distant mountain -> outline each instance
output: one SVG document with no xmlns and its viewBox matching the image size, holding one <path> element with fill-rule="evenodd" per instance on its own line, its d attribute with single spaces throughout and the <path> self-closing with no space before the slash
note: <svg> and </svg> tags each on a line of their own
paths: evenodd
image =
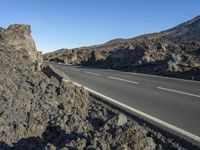
<svg viewBox="0 0 200 150">
<path fill-rule="evenodd" d="M 193 19 L 177 26 L 176 27 L 166 31 L 162 33 L 163 35 L 162 34 L 162 39 L 167 39 L 174 42 L 188 42 L 200 40 L 200 16 L 198 16 Z"/>
<path fill-rule="evenodd" d="M 200 69 L 200 16 L 198 16 L 193 19 L 183 23 L 173 28 L 158 33 L 154 33 L 148 34 L 143 35 L 129 39 L 115 39 L 107 42 L 101 45 L 97 45 L 93 46 L 77 48 L 73 49 L 64 49 L 60 50 L 50 53 L 44 54 L 44 59 L 49 61 L 66 63 L 69 64 L 77 64 L 93 66 L 106 68 L 110 68 L 127 71 L 141 72 L 143 73 L 165 75 L 170 76 L 174 76 L 193 79 L 200 80 L 200 75 L 198 74 Z"/>
</svg>

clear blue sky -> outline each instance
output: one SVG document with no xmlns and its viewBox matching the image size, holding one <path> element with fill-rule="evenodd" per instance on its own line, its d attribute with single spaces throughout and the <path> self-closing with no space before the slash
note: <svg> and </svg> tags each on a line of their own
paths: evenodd
<svg viewBox="0 0 200 150">
<path fill-rule="evenodd" d="M 155 32 L 167 29 L 192 18 L 200 14 L 200 0 L 0 0 L 0 26 L 6 28 L 11 24 L 17 23 L 24 24 L 30 24 L 32 28 L 32 34 L 36 43 L 37 49 L 41 51 L 46 52 L 59 49 L 60 48 L 71 48 L 104 43 L 109 40 L 116 38 L 129 38 L 146 33 Z"/>
</svg>

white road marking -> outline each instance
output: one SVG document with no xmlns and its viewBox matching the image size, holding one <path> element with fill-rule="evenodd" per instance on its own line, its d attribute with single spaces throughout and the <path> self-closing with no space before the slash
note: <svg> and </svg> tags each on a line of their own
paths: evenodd
<svg viewBox="0 0 200 150">
<path fill-rule="evenodd" d="M 173 77 L 175 78 L 172 77 L 168 77 L 156 75 L 146 74 L 139 73 L 129 72 L 120 72 L 122 73 L 126 73 L 140 76 L 144 76 L 157 78 L 164 79 L 174 80 L 183 81 L 197 83 L 200 81 L 191 80 L 189 80 L 178 78 Z"/>
<path fill-rule="evenodd" d="M 70 70 L 75 71 L 79 71 L 81 70 L 75 69 L 71 69 Z"/>
<path fill-rule="evenodd" d="M 163 126 L 176 132 L 192 139 L 199 143 L 200 141 L 200 137 L 189 132 L 175 126 L 159 119 L 150 115 L 147 114 L 141 111 L 129 106 L 118 101 L 102 94 L 93 90 L 73 81 L 74 84 L 78 86 L 82 86 L 83 87 L 88 91 L 109 101 L 120 106 L 122 106 L 122 107 L 127 109 L 143 117 L 153 121 Z"/>
<path fill-rule="evenodd" d="M 95 73 L 86 71 L 84 71 L 85 73 L 94 75 L 99 76 L 100 74 Z"/>
<path fill-rule="evenodd" d="M 136 84 L 138 84 L 138 82 L 128 80 L 115 77 L 109 76 L 106 77 L 109 78 L 117 80 L 131 83 Z"/>
<path fill-rule="evenodd" d="M 114 72 L 116 70 L 108 69 L 108 71 Z"/>
<path fill-rule="evenodd" d="M 199 97 L 200 99 L 200 95 L 198 95 L 186 92 L 175 90 L 162 87 L 156 87 L 159 89 L 163 90 L 177 93 L 186 95 L 195 97 Z"/>
<path fill-rule="evenodd" d="M 175 80 L 184 81 L 188 82 L 199 83 L 199 81 L 192 80 L 188 80 L 179 78 L 168 77 L 156 75 L 147 74 L 141 73 L 129 72 L 125 72 L 117 70 L 108 69 L 108 71 L 118 72 L 126 74 L 130 74 L 142 76 L 146 76 L 149 77 L 147 76 L 151 77 L 163 79 Z M 56 63 L 59 65 L 64 65 L 69 66 L 72 64 L 66 64 L 68 65 L 64 64 L 60 64 Z M 50 63 L 49 61 L 48 63 Z"/>
</svg>

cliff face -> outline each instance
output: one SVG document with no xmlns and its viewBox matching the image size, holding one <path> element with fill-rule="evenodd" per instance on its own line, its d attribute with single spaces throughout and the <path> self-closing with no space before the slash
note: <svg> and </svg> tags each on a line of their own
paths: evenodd
<svg viewBox="0 0 200 150">
<path fill-rule="evenodd" d="M 78 48 L 72 50 L 64 49 L 50 53 L 44 54 L 44 59 L 49 61 L 66 63 L 75 64 L 79 64 L 99 67 L 117 69 L 126 71 L 143 72 L 141 73 L 155 74 L 167 76 L 172 76 L 184 78 L 200 80 L 198 73 L 200 69 L 200 16 L 186 22 L 171 29 L 157 33 L 143 35 L 135 38 L 129 39 L 118 39 L 112 40 L 104 44 L 95 46 Z M 76 60 L 72 61 L 72 56 L 75 52 L 77 56 Z"/>
</svg>

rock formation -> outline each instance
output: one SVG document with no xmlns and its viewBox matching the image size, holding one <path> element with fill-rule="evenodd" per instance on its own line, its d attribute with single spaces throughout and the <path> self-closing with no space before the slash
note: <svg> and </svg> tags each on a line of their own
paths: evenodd
<svg viewBox="0 0 200 150">
<path fill-rule="evenodd" d="M 69 130 L 65 123 L 66 120 L 72 115 L 78 115 L 82 119 L 86 118 L 88 106 L 88 93 L 82 88 L 77 87 L 67 80 L 60 80 L 59 76 L 55 74 L 61 74 L 55 69 L 49 70 L 47 65 L 44 69 L 44 73 L 39 71 L 43 60 L 37 54 L 34 42 L 30 34 L 31 33 L 30 26 L 24 25 L 11 25 L 7 30 L 1 29 L 0 34 L 1 39 L 0 44 L 0 66 L 1 70 L 0 75 L 0 140 L 10 144 L 19 140 L 22 138 L 26 138 L 34 136 L 42 136 L 43 133 L 48 126 L 54 126 L 58 125 L 63 129 Z M 54 73 L 54 75 L 48 77 L 50 71 Z"/>
<path fill-rule="evenodd" d="M 26 25 L 12 25 L 6 30 L 0 28 L 0 33 L 1 37 L 0 38 L 2 47 L 4 44 L 5 46 L 14 47 L 17 52 L 17 50 L 19 51 L 23 49 L 28 51 L 26 51 L 32 60 L 32 61 L 36 61 L 37 59 L 37 52 L 35 46 L 35 44 L 30 34 L 31 34 L 30 26 Z"/>
</svg>

